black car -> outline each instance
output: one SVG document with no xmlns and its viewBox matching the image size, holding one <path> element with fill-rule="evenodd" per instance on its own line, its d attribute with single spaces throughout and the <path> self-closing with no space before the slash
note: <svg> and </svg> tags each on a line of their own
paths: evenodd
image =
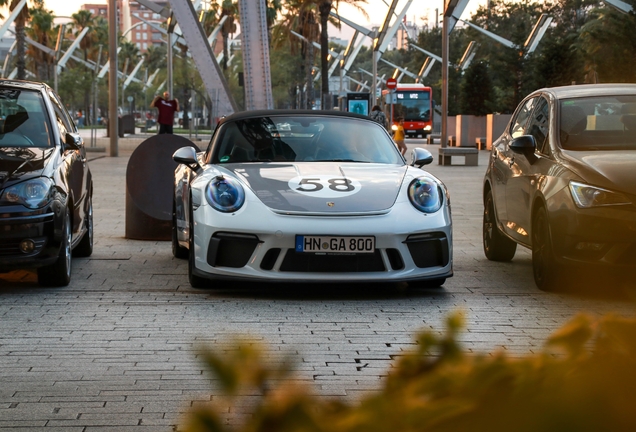
<svg viewBox="0 0 636 432">
<path fill-rule="evenodd" d="M 40 285 L 61 286 L 69 285 L 71 274 L 71 254 L 78 256 L 90 256 L 93 248 L 92 178 L 87 162 L 84 144 L 71 117 L 55 92 L 47 84 L 0 79 L 0 273 L 25 268 L 36 268 Z"/>
<path fill-rule="evenodd" d="M 547 291 L 567 287 L 576 275 L 633 277 L 636 269 L 636 84 L 599 84 L 540 89 L 531 94 L 521 102 L 503 135 L 493 143 L 491 156 L 484 182 L 483 246 L 487 259 L 506 262 L 514 257 L 517 244 L 531 248 L 534 278 L 538 287 Z"/>
</svg>

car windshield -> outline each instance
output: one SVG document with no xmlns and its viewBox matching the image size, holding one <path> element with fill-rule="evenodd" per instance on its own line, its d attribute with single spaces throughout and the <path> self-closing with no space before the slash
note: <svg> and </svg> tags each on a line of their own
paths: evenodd
<svg viewBox="0 0 636 432">
<path fill-rule="evenodd" d="M 308 162 L 341 161 L 367 163 L 402 164 L 403 160 L 390 137 L 383 127 L 375 122 L 342 117 L 311 115 L 285 116 L 281 115 L 250 118 L 227 123 L 219 130 L 218 137 L 211 144 L 211 163 L 229 163 L 281 161 L 294 162 L 302 161 Z"/>
<path fill-rule="evenodd" d="M 608 96 L 568 99 L 560 101 L 560 131 L 559 135 L 561 147 L 566 150 L 593 151 L 598 150 L 611 150 L 636 149 L 636 96 L 632 95 L 624 96 Z"/>
<path fill-rule="evenodd" d="M 50 147 L 52 143 L 50 136 L 50 130 L 44 104 L 40 93 L 35 91 L 9 88 L 0 88 L 0 147 Z"/>
</svg>

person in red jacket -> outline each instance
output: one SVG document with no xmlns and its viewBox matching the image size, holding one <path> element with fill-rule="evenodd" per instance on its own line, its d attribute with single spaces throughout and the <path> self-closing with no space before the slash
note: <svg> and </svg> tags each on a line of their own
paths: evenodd
<svg viewBox="0 0 636 432">
<path fill-rule="evenodd" d="M 174 113 L 179 111 L 179 103 L 177 99 L 170 99 L 170 92 L 164 91 L 163 96 L 157 95 L 150 104 L 151 107 L 156 107 L 158 111 L 159 134 L 172 134 L 173 132 Z"/>
</svg>

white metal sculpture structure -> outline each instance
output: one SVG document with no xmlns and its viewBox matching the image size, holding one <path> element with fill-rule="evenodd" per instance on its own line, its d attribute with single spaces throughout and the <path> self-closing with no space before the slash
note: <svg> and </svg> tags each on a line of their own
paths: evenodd
<svg viewBox="0 0 636 432">
<path fill-rule="evenodd" d="M 26 4 L 27 0 L 22 0 L 13 10 L 9 16 L 5 21 L 0 28 L 0 38 L 2 38 L 9 27 L 10 26 Z"/>
<path fill-rule="evenodd" d="M 242 50 L 244 74 L 245 106 L 246 110 L 263 109 L 273 109 L 273 102 L 270 67 L 269 44 L 266 16 L 266 0 L 238 0 L 241 21 L 241 30 Z"/>
<path fill-rule="evenodd" d="M 212 101 L 218 95 L 218 114 L 221 116 L 229 115 L 237 111 L 237 106 L 233 98 L 227 83 L 208 43 L 207 38 L 198 20 L 193 5 L 187 0 L 169 0 L 174 15 L 188 44 L 188 49 L 192 51 L 194 60 L 207 92 Z"/>
<path fill-rule="evenodd" d="M 526 58 L 530 54 L 535 51 L 540 41 L 549 27 L 553 19 L 552 17 L 546 14 L 542 14 L 539 18 L 536 23 L 524 44 L 521 47 L 506 39 L 467 21 L 461 20 L 461 21 L 480 32 L 509 48 L 520 48 L 524 49 Z"/>
<path fill-rule="evenodd" d="M 604 0 L 604 3 L 618 10 L 619 12 L 626 13 L 626 14 L 632 11 L 633 9 L 631 5 L 620 0 Z"/>
<path fill-rule="evenodd" d="M 170 8 L 179 25 L 200 75 L 207 93 L 211 100 L 217 102 L 217 112 L 219 116 L 225 116 L 237 111 L 237 107 L 229 89 L 228 85 L 216 60 L 196 14 L 193 4 L 186 0 L 169 0 Z M 151 10 L 167 18 L 171 16 L 170 10 L 150 0 L 138 0 L 138 2 Z"/>
</svg>

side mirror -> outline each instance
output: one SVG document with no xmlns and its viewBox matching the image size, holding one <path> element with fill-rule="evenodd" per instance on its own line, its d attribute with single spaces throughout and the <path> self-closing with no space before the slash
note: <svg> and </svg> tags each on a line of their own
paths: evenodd
<svg viewBox="0 0 636 432">
<path fill-rule="evenodd" d="M 79 134 L 73 133 L 66 133 L 66 136 L 64 138 L 64 147 L 66 151 L 66 149 L 75 150 L 79 150 L 82 148 L 83 144 L 83 140 Z"/>
<path fill-rule="evenodd" d="M 434 159 L 432 155 L 429 151 L 422 148 L 414 148 L 411 153 L 411 159 L 410 165 L 413 166 L 421 167 L 428 164 L 432 163 Z"/>
<path fill-rule="evenodd" d="M 536 143 L 534 137 L 531 135 L 524 135 L 513 139 L 509 144 L 509 148 L 513 151 L 519 153 L 523 153 L 534 152 L 536 148 Z"/>
<path fill-rule="evenodd" d="M 195 148 L 191 146 L 179 148 L 173 155 L 173 160 L 178 163 L 187 165 L 192 168 L 196 170 L 200 168 L 197 158 L 197 153 Z"/>
</svg>

